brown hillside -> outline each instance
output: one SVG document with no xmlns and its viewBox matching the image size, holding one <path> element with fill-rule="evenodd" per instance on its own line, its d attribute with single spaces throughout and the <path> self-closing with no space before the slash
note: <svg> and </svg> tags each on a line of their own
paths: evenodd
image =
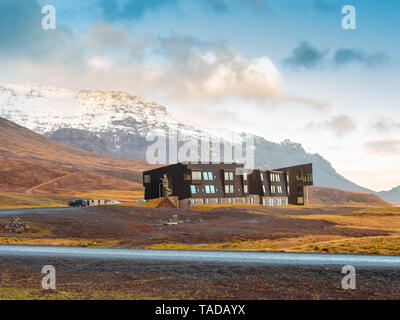
<svg viewBox="0 0 400 320">
<path fill-rule="evenodd" d="M 307 187 L 309 204 L 312 205 L 344 206 L 392 206 L 391 204 L 383 200 L 379 197 L 377 195 L 347 191 L 329 188 L 321 187 L 311 186 Z"/>
<path fill-rule="evenodd" d="M 110 190 L 134 190 L 141 187 L 141 171 L 152 168 L 146 161 L 121 159 L 95 154 L 77 149 L 52 140 L 7 120 L 0 118 L 0 191 L 7 191 L 32 193 L 45 192 L 55 193 L 69 191 Z"/>
</svg>

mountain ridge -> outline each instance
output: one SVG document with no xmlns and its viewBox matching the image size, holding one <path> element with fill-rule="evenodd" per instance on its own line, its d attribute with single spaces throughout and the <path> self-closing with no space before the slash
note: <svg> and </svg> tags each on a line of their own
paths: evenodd
<svg viewBox="0 0 400 320">
<path fill-rule="evenodd" d="M 144 98 L 117 91 L 83 90 L 71 90 L 34 86 L 0 85 L 0 116 L 17 123 L 54 140 L 91 152 L 127 159 L 137 159 L 144 160 L 147 148 L 152 142 L 146 141 L 146 134 L 150 132 L 158 132 L 162 134 L 169 130 L 176 130 L 182 136 L 203 139 L 209 137 L 215 137 L 225 140 L 237 141 L 241 134 L 226 130 L 206 129 L 197 127 L 193 125 L 179 122 L 170 115 L 165 107 Z M 305 151 L 301 144 L 286 140 L 280 143 L 271 142 L 262 137 L 255 136 L 255 166 L 272 169 L 305 163 L 313 163 L 314 169 L 314 182 L 316 186 L 375 194 L 393 203 L 400 203 L 400 191 L 395 188 L 389 191 L 376 192 L 355 184 L 338 173 L 327 160 L 317 153 L 312 154 Z"/>
</svg>

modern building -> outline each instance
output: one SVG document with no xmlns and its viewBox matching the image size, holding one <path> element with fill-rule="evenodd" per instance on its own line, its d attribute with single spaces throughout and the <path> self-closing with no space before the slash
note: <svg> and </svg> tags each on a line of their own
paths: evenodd
<svg viewBox="0 0 400 320">
<path fill-rule="evenodd" d="M 188 207 L 203 204 L 262 204 L 266 206 L 286 206 L 290 203 L 290 174 L 288 170 L 249 170 L 244 168 L 243 164 L 230 164 L 179 163 L 147 171 L 143 173 L 143 184 L 145 188 L 145 199 L 147 200 L 165 197 L 169 198 L 180 207 Z"/>
<path fill-rule="evenodd" d="M 313 186 L 313 171 L 312 162 L 307 164 L 277 169 L 282 171 L 287 172 L 289 176 L 289 203 L 297 205 L 306 205 L 309 203 L 308 194 L 308 186 Z"/>
</svg>

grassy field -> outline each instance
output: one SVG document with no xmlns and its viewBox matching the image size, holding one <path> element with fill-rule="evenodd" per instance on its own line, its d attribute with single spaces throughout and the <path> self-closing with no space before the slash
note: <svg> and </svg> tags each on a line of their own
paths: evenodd
<svg viewBox="0 0 400 320">
<path fill-rule="evenodd" d="M 54 207 L 65 206 L 71 198 L 67 195 L 59 195 L 37 194 L 14 193 L 6 192 L 0 192 L 0 209 L 22 208 L 39 207 Z"/>
<path fill-rule="evenodd" d="M 292 219 L 315 220 L 321 220 L 334 223 L 336 228 L 340 228 L 344 230 L 347 228 L 370 230 L 378 230 L 389 232 L 390 236 L 353 237 L 349 237 L 338 235 L 325 235 L 321 229 L 321 234 L 317 235 L 308 235 L 292 237 L 281 237 L 277 236 L 275 239 L 250 240 L 246 241 L 240 240 L 226 242 L 216 243 L 193 244 L 169 242 L 161 243 L 148 246 L 149 249 L 169 249 L 192 250 L 227 250 L 301 252 L 340 253 L 400 255 L 400 208 L 396 206 L 390 207 L 370 207 L 366 208 L 350 207 L 346 210 L 338 210 L 337 208 L 321 207 L 317 206 L 302 208 L 291 206 L 286 208 L 281 208 L 278 212 L 274 211 L 268 212 L 254 208 L 249 208 L 248 212 L 264 215 L 273 215 Z M 208 211 L 214 209 L 214 206 L 200 206 L 193 209 Z M 321 211 L 321 214 L 306 214 L 308 208 L 315 212 Z M 303 214 L 294 214 L 299 212 Z"/>
<path fill-rule="evenodd" d="M 68 202 L 76 198 L 93 199 L 99 198 L 107 201 L 112 200 L 116 200 L 120 202 L 131 203 L 144 198 L 144 192 L 140 190 L 136 191 L 112 190 L 99 190 L 95 191 L 78 193 L 54 194 L 35 193 L 31 194 L 6 192 L 0 192 L 0 209 L 24 208 L 37 207 L 58 207 L 67 206 Z"/>
<path fill-rule="evenodd" d="M 36 221 L 31 216 L 26 222 L 32 227 L 29 232 L 12 236 L 8 234 L 0 234 L 0 244 L 16 244 L 79 246 L 84 242 L 93 247 L 116 247 L 162 249 L 270 251 L 340 253 L 381 254 L 400 255 L 400 207 L 334 207 L 324 206 L 268 208 L 256 205 L 250 206 L 240 205 L 230 206 L 200 206 L 188 210 L 155 208 L 159 201 L 151 201 L 147 203 L 130 207 L 135 199 L 142 198 L 140 192 L 115 191 L 113 192 L 99 191 L 84 195 L 88 197 L 114 198 L 127 201 L 122 205 L 83 209 L 91 214 L 83 221 L 79 212 L 72 211 L 60 212 L 58 217 L 46 222 L 47 216 L 36 216 Z M 182 223 L 176 226 L 166 226 L 161 223 L 170 219 L 176 213 L 183 222 L 189 219 L 189 223 Z M 25 197 L 40 201 L 44 195 L 25 195 Z M 62 202 L 63 198 L 53 199 L 55 205 Z M 46 205 L 51 205 L 50 199 Z"/>
</svg>

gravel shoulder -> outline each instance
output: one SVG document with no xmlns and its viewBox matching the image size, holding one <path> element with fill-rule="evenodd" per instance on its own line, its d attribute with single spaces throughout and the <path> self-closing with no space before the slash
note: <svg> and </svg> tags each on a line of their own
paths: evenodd
<svg viewBox="0 0 400 320">
<path fill-rule="evenodd" d="M 0 282 L 0 299 L 170 299 L 241 299 L 245 300 L 286 299 L 400 299 L 398 270 L 390 269 L 357 268 L 357 286 L 355 290 L 344 290 L 340 287 L 343 275 L 339 266 L 316 267 L 304 266 L 271 266 L 206 263 L 172 263 L 112 261 L 52 258 L 19 258 L 3 257 L 0 262 L 1 277 Z M 42 267 L 49 264 L 55 266 L 57 278 L 56 290 L 48 292 L 40 289 Z"/>
</svg>

